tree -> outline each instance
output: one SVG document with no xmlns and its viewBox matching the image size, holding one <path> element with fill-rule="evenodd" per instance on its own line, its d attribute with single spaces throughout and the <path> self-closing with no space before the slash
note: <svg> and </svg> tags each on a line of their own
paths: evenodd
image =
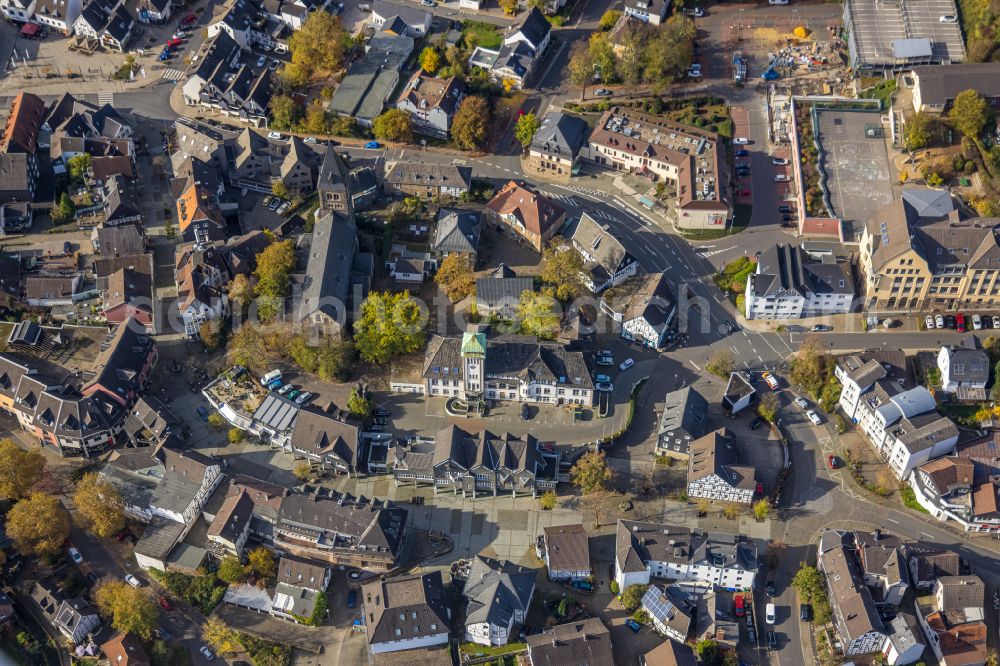
<svg viewBox="0 0 1000 666">
<path fill-rule="evenodd" d="M 551 285 L 555 288 L 555 296 L 560 300 L 565 302 L 579 295 L 584 289 L 581 279 L 584 263 L 582 255 L 573 247 L 560 247 L 559 243 L 552 241 L 543 250 L 540 268 L 540 277 L 542 282 Z"/>
<path fill-rule="evenodd" d="M 118 631 L 135 634 L 145 641 L 152 640 L 159 614 L 157 606 L 146 591 L 132 586 L 121 580 L 104 578 L 95 592 L 95 602 L 102 615 L 110 618 L 112 626 Z"/>
<path fill-rule="evenodd" d="M 222 325 L 220 321 L 216 319 L 210 319 L 203 322 L 199 327 L 199 336 L 203 344 L 207 349 L 212 350 L 216 349 L 221 346 L 223 341 L 222 330 Z"/>
<path fill-rule="evenodd" d="M 753 505 L 753 511 L 755 518 L 759 521 L 765 520 L 770 516 L 771 508 L 770 502 L 766 498 L 762 498 Z"/>
<path fill-rule="evenodd" d="M 930 115 L 923 113 L 916 113 L 906 124 L 904 132 L 905 148 L 909 151 L 914 151 L 922 149 L 926 147 L 930 144 L 932 137 L 932 129 L 934 121 Z"/>
<path fill-rule="evenodd" d="M 706 516 L 711 507 L 711 501 L 706 498 L 698 498 L 695 503 L 697 510 L 699 516 Z"/>
<path fill-rule="evenodd" d="M 313 626 L 320 626 L 327 617 L 328 609 L 328 601 L 326 593 L 322 591 L 317 593 L 314 603 L 314 608 L 310 620 L 310 624 Z"/>
<path fill-rule="evenodd" d="M 90 168 L 92 163 L 91 156 L 89 153 L 83 153 L 70 158 L 67 163 L 67 167 L 70 178 L 75 182 L 82 182 Z"/>
<path fill-rule="evenodd" d="M 327 133 L 328 127 L 328 119 L 325 106 L 321 100 L 315 99 L 307 107 L 303 124 L 305 131 L 315 134 L 323 134 Z"/>
<path fill-rule="evenodd" d="M 642 599 L 648 589 L 648 585 L 633 584 L 626 587 L 621 593 L 620 602 L 627 612 L 631 612 L 637 609 L 641 604 Z"/>
<path fill-rule="evenodd" d="M 525 290 L 521 295 L 517 311 L 517 315 L 522 333 L 532 335 L 544 340 L 553 340 L 560 330 L 560 315 L 558 309 L 558 303 L 549 289 L 539 292 Z"/>
<path fill-rule="evenodd" d="M 757 406 L 757 414 L 762 418 L 769 423 L 776 423 L 779 404 L 777 397 L 773 392 L 766 392 L 760 395 Z"/>
<path fill-rule="evenodd" d="M 644 70 L 644 47 L 649 38 L 649 28 L 644 24 L 640 27 L 627 27 L 622 39 L 622 48 L 616 62 L 617 76 L 625 85 L 630 97 L 632 90 L 642 82 Z"/>
<path fill-rule="evenodd" d="M 719 645 L 716 641 L 709 639 L 705 639 L 698 642 L 695 646 L 695 650 L 701 662 L 707 664 L 714 664 L 719 655 Z"/>
<path fill-rule="evenodd" d="M 228 285 L 227 290 L 229 300 L 245 315 L 253 298 L 253 286 L 248 276 L 242 273 L 236 275 Z"/>
<path fill-rule="evenodd" d="M 248 566 L 253 573 L 260 578 L 269 579 L 275 575 L 277 568 L 274 553 L 270 550 L 262 546 L 260 546 L 249 551 L 247 555 L 248 562 Z"/>
<path fill-rule="evenodd" d="M 824 587 L 824 578 L 817 568 L 806 564 L 802 563 L 792 580 L 791 585 L 802 597 L 807 599 L 811 598 L 818 593 L 823 593 Z"/>
<path fill-rule="evenodd" d="M 606 460 L 606 454 L 602 451 L 589 451 L 579 458 L 570 470 L 571 481 L 581 493 L 587 495 L 605 490 L 612 477 L 612 471 Z"/>
<path fill-rule="evenodd" d="M 457 302 L 469 296 L 475 290 L 475 278 L 474 269 L 469 258 L 462 254 L 451 253 L 443 259 L 435 276 L 435 281 L 444 291 L 451 302 Z"/>
<path fill-rule="evenodd" d="M 687 72 L 692 60 L 694 38 L 696 33 L 694 21 L 680 14 L 674 14 L 652 32 L 653 37 L 644 51 L 645 61 L 643 80 L 650 85 L 655 93 L 660 94 L 672 83 Z"/>
<path fill-rule="evenodd" d="M 601 82 L 607 82 L 613 80 L 617 73 L 616 68 L 616 56 L 612 45 L 607 35 L 601 32 L 594 32 L 589 39 L 588 47 L 590 58 L 594 68 L 594 73 L 599 74 Z"/>
<path fill-rule="evenodd" d="M 814 398 L 818 399 L 827 375 L 826 369 L 827 357 L 823 349 L 823 344 L 818 336 L 809 336 L 804 340 L 791 364 L 789 376 L 792 382 L 809 392 Z"/>
<path fill-rule="evenodd" d="M 246 579 L 246 570 L 239 558 L 233 555 L 227 555 L 222 560 L 216 573 L 219 579 L 228 584 L 235 584 L 244 582 Z"/>
<path fill-rule="evenodd" d="M 221 415 L 217 412 L 213 412 L 209 415 L 207 423 L 213 427 L 213 428 L 218 429 L 222 428 L 225 424 L 225 422 Z"/>
<path fill-rule="evenodd" d="M 228 430 L 227 435 L 227 440 L 232 444 L 237 444 L 245 440 L 246 436 L 246 432 L 239 428 L 233 427 Z"/>
<path fill-rule="evenodd" d="M 110 482 L 104 480 L 96 473 L 86 473 L 77 483 L 73 495 L 73 502 L 79 515 L 92 533 L 101 538 L 106 538 L 120 531 L 125 525 L 124 503 L 118 488 Z"/>
<path fill-rule="evenodd" d="M 22 554 L 52 555 L 59 552 L 63 542 L 69 535 L 69 514 L 56 497 L 47 494 L 36 492 L 14 504 L 6 516 L 7 535 Z"/>
<path fill-rule="evenodd" d="M 308 462 L 302 462 L 293 467 L 293 474 L 299 481 L 306 482 L 312 475 L 312 468 Z"/>
<path fill-rule="evenodd" d="M 45 466 L 45 459 L 40 453 L 21 449 L 13 440 L 5 438 L 0 441 L 0 497 L 17 500 L 28 496 L 33 486 L 41 480 Z"/>
<path fill-rule="evenodd" d="M 379 365 L 383 365 L 396 356 L 414 352 L 423 347 L 425 336 L 426 313 L 407 291 L 394 293 L 388 292 L 371 292 L 362 305 L 360 318 L 354 323 L 355 345 L 363 360 Z"/>
<path fill-rule="evenodd" d="M 514 135 L 523 148 L 527 149 L 540 127 L 540 122 L 534 113 L 526 113 L 517 120 L 514 131 Z"/>
<path fill-rule="evenodd" d="M 268 105 L 271 115 L 270 125 L 276 129 L 292 129 L 298 123 L 300 112 L 300 108 L 296 102 L 289 96 L 285 95 L 273 95 Z"/>
<path fill-rule="evenodd" d="M 409 114 L 401 109 L 391 108 L 376 118 L 373 123 L 372 130 L 375 137 L 384 141 L 408 143 L 413 140 L 412 120 Z"/>
<path fill-rule="evenodd" d="M 347 407 L 351 414 L 363 418 L 367 417 L 373 409 L 373 405 L 371 399 L 356 385 L 350 395 L 347 401 Z"/>
<path fill-rule="evenodd" d="M 486 142 L 490 120 L 490 110 L 487 100 L 480 96 L 472 95 L 464 98 L 455 114 L 452 124 L 452 137 L 456 145 L 462 150 L 474 150 L 479 148 Z"/>
<path fill-rule="evenodd" d="M 961 91 L 956 97 L 948 116 L 957 130 L 974 141 L 978 142 L 988 121 L 992 115 L 987 102 L 974 90 Z"/>
<path fill-rule="evenodd" d="M 290 239 L 268 245 L 257 257 L 257 264 L 254 273 L 257 279 L 255 294 L 258 299 L 258 317 L 263 321 L 269 321 L 283 310 L 283 300 L 288 294 L 290 287 L 290 273 L 295 267 L 296 260 L 293 241 Z"/>
<path fill-rule="evenodd" d="M 58 205 L 51 210 L 50 215 L 53 221 L 62 222 L 72 219 L 75 213 L 75 206 L 72 200 L 66 192 L 63 192 L 59 199 Z"/>
<path fill-rule="evenodd" d="M 227 358 L 235 364 L 250 368 L 260 367 L 264 360 L 260 352 L 265 344 L 263 335 L 259 327 L 248 325 L 242 325 L 230 335 L 227 346 Z"/>
<path fill-rule="evenodd" d="M 301 28 L 293 33 L 289 41 L 289 47 L 292 65 L 300 68 L 307 78 L 314 75 L 328 76 L 333 74 L 343 66 L 345 56 L 351 45 L 351 38 L 341 25 L 340 19 L 325 11 L 309 13 Z"/>
<path fill-rule="evenodd" d="M 516 13 L 518 6 L 518 0 L 499 0 L 499 6 L 503 11 L 505 15 L 512 16 Z"/>
<path fill-rule="evenodd" d="M 734 503 L 727 503 L 723 509 L 723 513 L 728 519 L 732 520 L 736 520 L 739 516 L 741 512 L 741 505 Z"/>
<path fill-rule="evenodd" d="M 557 495 L 554 490 L 548 490 L 540 497 L 540 506 L 542 510 L 551 510 L 555 508 L 558 500 Z"/>
<path fill-rule="evenodd" d="M 728 378 L 735 368 L 735 363 L 732 354 L 726 350 L 719 350 L 712 355 L 706 365 L 706 370 L 712 374 L 722 378 Z"/>
<path fill-rule="evenodd" d="M 621 12 L 616 10 L 607 10 L 601 15 L 599 22 L 599 28 L 604 31 L 611 30 L 617 23 L 621 16 Z"/>
<path fill-rule="evenodd" d="M 220 617 L 214 615 L 207 618 L 202 627 L 202 635 L 206 642 L 220 654 L 233 653 L 237 652 L 241 650 L 241 646 L 239 642 L 237 633 L 227 625 Z"/>
<path fill-rule="evenodd" d="M 272 185 L 271 189 L 273 195 L 279 198 L 286 199 L 290 198 L 290 193 L 288 188 L 286 184 L 282 181 L 275 181 Z"/>
<path fill-rule="evenodd" d="M 422 50 L 419 61 L 422 70 L 427 73 L 432 75 L 436 73 L 440 67 L 441 61 L 440 55 L 436 49 L 431 46 L 427 46 Z"/>
<path fill-rule="evenodd" d="M 568 76 L 570 84 L 581 87 L 581 101 L 585 98 L 586 89 L 593 79 L 594 71 L 594 65 L 588 44 L 578 40 L 573 43 L 570 52 L 568 64 Z"/>
</svg>

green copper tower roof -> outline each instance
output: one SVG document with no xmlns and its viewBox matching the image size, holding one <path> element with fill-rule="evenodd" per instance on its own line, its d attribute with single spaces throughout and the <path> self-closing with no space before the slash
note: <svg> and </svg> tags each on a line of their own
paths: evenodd
<svg viewBox="0 0 1000 666">
<path fill-rule="evenodd" d="M 485 334 L 481 333 L 465 332 L 462 337 L 461 352 L 462 356 L 477 356 L 481 357 L 485 356 L 486 350 L 486 343 Z"/>
</svg>

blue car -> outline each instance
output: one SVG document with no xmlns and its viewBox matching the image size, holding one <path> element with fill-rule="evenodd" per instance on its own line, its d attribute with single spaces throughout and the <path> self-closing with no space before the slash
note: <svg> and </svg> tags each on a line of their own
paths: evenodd
<svg viewBox="0 0 1000 666">
<path fill-rule="evenodd" d="M 196 409 L 198 414 L 203 421 L 208 422 L 209 412 L 202 406 L 200 406 Z"/>
<path fill-rule="evenodd" d="M 280 378 L 274 380 L 268 384 L 267 388 L 271 390 L 276 390 L 282 387 L 283 382 Z"/>
<path fill-rule="evenodd" d="M 347 599 L 347 607 L 350 609 L 354 609 L 356 605 L 357 592 L 353 590 L 349 592 Z"/>
<path fill-rule="evenodd" d="M 626 626 L 635 633 L 639 633 L 641 629 L 641 625 L 635 620 L 630 618 L 630 619 L 626 620 L 625 625 Z"/>
<path fill-rule="evenodd" d="M 368 141 L 364 146 L 364 148 L 369 149 L 377 149 L 381 147 L 381 146 L 378 141 Z"/>
<path fill-rule="evenodd" d="M 166 47 L 160 54 L 158 58 L 161 61 L 165 61 L 169 59 L 172 55 L 172 50 L 170 47 Z"/>
</svg>

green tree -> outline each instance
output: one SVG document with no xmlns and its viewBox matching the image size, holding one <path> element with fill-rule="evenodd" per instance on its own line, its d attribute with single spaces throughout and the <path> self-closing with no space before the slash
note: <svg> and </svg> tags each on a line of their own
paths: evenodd
<svg viewBox="0 0 1000 666">
<path fill-rule="evenodd" d="M 644 81 L 650 85 L 655 93 L 660 94 L 671 84 L 686 73 L 692 61 L 694 37 L 696 33 L 694 21 L 680 14 L 675 14 L 653 31 L 653 38 L 645 50 Z"/>
<path fill-rule="evenodd" d="M 253 286 L 248 276 L 242 273 L 236 275 L 228 285 L 227 290 L 229 300 L 237 307 L 242 314 L 246 313 L 253 298 Z"/>
<path fill-rule="evenodd" d="M 306 482 L 312 475 L 312 468 L 308 462 L 301 462 L 294 467 L 292 471 L 294 476 L 301 482 Z"/>
<path fill-rule="evenodd" d="M 568 75 L 569 81 L 572 85 L 581 87 L 581 100 L 585 99 L 586 88 L 592 82 L 594 73 L 594 64 L 590 50 L 587 44 L 579 40 L 574 42 L 570 52 L 568 64 Z"/>
<path fill-rule="evenodd" d="M 540 497 L 540 506 L 542 510 L 551 510 L 556 507 L 558 499 L 557 494 L 552 490 L 548 490 Z"/>
<path fill-rule="evenodd" d="M 311 626 L 320 626 L 325 621 L 328 610 L 328 602 L 326 593 L 322 591 L 317 593 L 315 601 L 313 612 L 310 619 Z"/>
<path fill-rule="evenodd" d="M 51 210 L 50 215 L 53 221 L 58 222 L 65 222 L 71 220 L 74 216 L 76 208 L 72 200 L 66 192 L 62 192 L 57 205 Z"/>
<path fill-rule="evenodd" d="M 237 444 L 245 440 L 246 436 L 246 432 L 239 428 L 234 427 L 229 429 L 227 433 L 227 438 L 230 444 Z"/>
<path fill-rule="evenodd" d="M 296 260 L 293 240 L 289 239 L 268 245 L 257 257 L 257 264 L 254 273 L 257 279 L 255 294 L 258 299 L 258 317 L 264 322 L 270 321 L 282 311 L 284 306 L 284 298 L 288 295 L 290 288 L 290 273 L 295 267 Z"/>
<path fill-rule="evenodd" d="M 218 616 L 212 615 L 206 619 L 202 626 L 202 635 L 206 642 L 220 654 L 225 654 L 239 652 L 241 649 L 238 633 L 232 629 Z M 326 13 L 324 12 L 313 12 L 316 13 Z"/>
<path fill-rule="evenodd" d="M 475 150 L 483 146 L 487 138 L 491 114 L 488 102 L 483 96 L 471 95 L 463 99 L 453 119 L 451 132 L 453 140 L 460 149 L 467 150 Z"/>
<path fill-rule="evenodd" d="M 61 550 L 63 542 L 69 535 L 69 514 L 56 497 L 43 493 L 36 492 L 14 504 L 6 516 L 6 533 L 21 554 L 54 555 Z"/>
<path fill-rule="evenodd" d="M 759 397 L 756 411 L 758 415 L 769 423 L 775 423 L 777 419 L 779 404 L 776 394 L 769 391 L 761 394 Z"/>
<path fill-rule="evenodd" d="M 986 126 L 992 115 L 987 102 L 973 89 L 958 92 L 948 116 L 957 130 L 974 141 L 978 142 Z"/>
<path fill-rule="evenodd" d="M 589 451 L 581 456 L 574 464 L 570 471 L 571 483 L 583 494 L 587 495 L 605 490 L 612 477 L 612 471 L 606 460 L 606 454 L 602 451 Z"/>
<path fill-rule="evenodd" d="M 792 580 L 791 585 L 802 597 L 808 599 L 824 591 L 824 578 L 822 573 L 815 567 L 802 563 Z"/>
<path fill-rule="evenodd" d="M 419 60 L 421 68 L 424 72 L 434 75 L 440 67 L 441 63 L 440 53 L 432 46 L 427 46 L 421 52 Z"/>
<path fill-rule="evenodd" d="M 715 664 L 719 654 L 720 647 L 716 641 L 709 639 L 705 639 L 698 642 L 694 647 L 700 661 L 705 664 Z"/>
<path fill-rule="evenodd" d="M 212 412 L 208 417 L 208 424 L 217 429 L 221 429 L 225 424 L 225 422 L 221 415 L 217 412 Z"/>
<path fill-rule="evenodd" d="M 239 558 L 233 555 L 227 555 L 222 560 L 216 573 L 219 579 L 228 584 L 235 584 L 244 582 L 246 579 L 246 570 Z"/>
<path fill-rule="evenodd" d="M 633 612 L 641 605 L 642 599 L 648 589 L 648 585 L 633 584 L 626 587 L 621 593 L 620 602 L 627 612 Z"/>
<path fill-rule="evenodd" d="M 284 182 L 279 180 L 272 183 L 272 188 L 271 186 L 272 194 L 275 196 L 282 199 L 287 199 L 291 196 L 288 187 Z"/>
<path fill-rule="evenodd" d="M 371 413 L 374 408 L 373 404 L 371 400 L 360 387 L 355 386 L 350 395 L 347 401 L 347 408 L 350 413 L 361 418 L 365 418 Z"/>
<path fill-rule="evenodd" d="M 525 290 L 521 295 L 517 310 L 517 316 L 522 332 L 527 335 L 532 335 L 545 340 L 553 340 L 560 330 L 560 316 L 558 303 L 549 289 L 539 292 Z"/>
<path fill-rule="evenodd" d="M 732 354 L 726 350 L 719 350 L 712 355 L 706 365 L 706 370 L 712 374 L 724 379 L 728 378 L 735 368 L 735 363 Z"/>
<path fill-rule="evenodd" d="M 321 100 L 316 99 L 307 107 L 303 123 L 303 127 L 305 131 L 315 134 L 323 134 L 327 133 L 328 127 L 328 119 L 325 106 Z"/>
<path fill-rule="evenodd" d="M 818 400 L 827 376 L 828 357 L 823 350 L 823 344 L 818 336 L 809 336 L 804 340 L 792 361 L 789 376 L 792 383 L 808 391 L 813 398 Z"/>
<path fill-rule="evenodd" d="M 906 123 L 904 134 L 905 148 L 910 151 L 914 151 L 922 149 L 930 145 L 932 138 L 932 130 L 934 122 L 933 118 L 929 115 L 924 113 L 917 113 Z"/>
<path fill-rule="evenodd" d="M 644 47 L 648 40 L 649 30 L 647 25 L 643 24 L 640 28 L 629 24 L 621 38 L 622 47 L 616 62 L 617 74 L 618 79 L 626 85 L 626 89 L 630 96 L 635 87 L 642 83 L 645 64 Z"/>
<path fill-rule="evenodd" d="M 38 452 L 21 449 L 13 440 L 6 438 L 0 440 L 0 498 L 17 500 L 28 496 L 33 486 L 41 480 L 45 466 L 45 458 Z"/>
<path fill-rule="evenodd" d="M 71 179 L 75 182 L 82 182 L 87 173 L 91 167 L 92 162 L 90 153 L 83 153 L 70 158 L 67 163 L 67 168 Z"/>
<path fill-rule="evenodd" d="M 159 613 L 158 608 L 146 591 L 132 586 L 119 579 L 104 578 L 95 592 L 95 602 L 102 615 L 111 619 L 111 625 L 118 631 L 135 634 L 145 641 L 152 640 Z"/>
<path fill-rule="evenodd" d="M 759 521 L 765 520 L 770 516 L 771 508 L 770 502 L 766 498 L 762 498 L 753 505 L 753 511 L 755 518 Z"/>
<path fill-rule="evenodd" d="M 523 115 L 517 120 L 514 131 L 515 136 L 519 143 L 526 149 L 531 143 L 540 126 L 540 122 L 535 114 L 530 112 Z"/>
<path fill-rule="evenodd" d="M 435 276 L 435 283 L 439 285 L 451 302 L 457 302 L 469 296 L 475 289 L 475 273 L 470 259 L 466 255 L 453 253 L 445 257 L 442 261 Z"/>
<path fill-rule="evenodd" d="M 550 285 L 555 289 L 555 295 L 559 300 L 566 302 L 580 295 L 585 290 L 581 280 L 584 264 L 583 256 L 572 246 L 562 247 L 559 243 L 552 241 L 543 249 L 540 267 L 540 277 L 543 283 Z"/>
<path fill-rule="evenodd" d="M 339 18 L 325 11 L 317 11 L 308 14 L 301 28 L 293 33 L 289 43 L 292 65 L 299 67 L 308 79 L 314 76 L 330 76 L 342 68 L 346 54 L 352 44 L 351 37 L 342 26 Z"/>
<path fill-rule="evenodd" d="M 375 137 L 383 141 L 400 142 L 411 142 L 413 138 L 412 121 L 410 115 L 401 109 L 391 108 L 373 120 L 372 131 Z"/>
<path fill-rule="evenodd" d="M 621 12 L 616 10 L 607 10 L 601 15 L 599 22 L 599 28 L 604 31 L 611 30 L 617 23 L 621 16 Z"/>
<path fill-rule="evenodd" d="M 499 0 L 498 4 L 505 14 L 509 16 L 513 16 L 517 12 L 518 4 L 518 0 Z"/>
<path fill-rule="evenodd" d="M 275 575 L 277 570 L 277 566 L 274 553 L 270 550 L 262 546 L 258 546 L 248 552 L 247 556 L 248 562 L 248 567 L 258 578 L 269 579 Z"/>
<path fill-rule="evenodd" d="M 588 47 L 590 58 L 594 68 L 595 74 L 599 74 L 601 82 L 608 82 L 614 80 L 617 73 L 616 66 L 616 56 L 612 45 L 607 35 L 601 32 L 595 32 L 590 36 Z"/>
<path fill-rule="evenodd" d="M 199 327 L 199 336 L 203 344 L 207 349 L 212 350 L 216 349 L 223 344 L 222 323 L 216 319 L 210 319 L 203 322 Z"/>
<path fill-rule="evenodd" d="M 124 503 L 118 488 L 110 482 L 104 480 L 96 473 L 91 472 L 83 475 L 77 483 L 73 495 L 73 502 L 82 521 L 92 533 L 99 537 L 106 538 L 120 531 L 125 525 Z"/>
<path fill-rule="evenodd" d="M 301 110 L 299 106 L 290 96 L 284 95 L 275 95 L 271 97 L 268 107 L 270 111 L 271 117 L 270 126 L 276 129 L 290 130 L 296 126 L 300 118 Z"/>
<path fill-rule="evenodd" d="M 381 366 L 397 356 L 414 352 L 422 348 L 425 340 L 426 313 L 407 291 L 395 293 L 387 292 L 371 292 L 362 305 L 360 318 L 354 323 L 355 344 L 359 353 L 364 360 Z"/>
</svg>

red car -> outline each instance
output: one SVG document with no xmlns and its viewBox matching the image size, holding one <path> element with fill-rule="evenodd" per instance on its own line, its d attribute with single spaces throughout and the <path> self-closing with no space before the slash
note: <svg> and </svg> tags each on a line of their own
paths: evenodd
<svg viewBox="0 0 1000 666">
<path fill-rule="evenodd" d="M 177 38 L 172 38 L 165 43 L 169 47 L 175 47 L 179 46 L 183 43 L 181 39 Z"/>
<path fill-rule="evenodd" d="M 958 332 L 965 332 L 966 328 L 965 317 L 961 312 L 956 315 L 956 327 Z"/>
<path fill-rule="evenodd" d="M 828 464 L 831 470 L 837 469 L 839 465 L 837 457 L 834 455 L 828 455 Z"/>
<path fill-rule="evenodd" d="M 168 601 L 162 596 L 158 596 L 158 602 L 162 608 L 166 611 L 171 611 L 172 608 Z"/>
<path fill-rule="evenodd" d="M 196 22 L 198 18 L 196 14 L 190 14 L 185 17 L 181 20 L 181 25 L 190 25 Z"/>
<path fill-rule="evenodd" d="M 751 194 L 751 190 L 746 188 L 744 188 L 737 191 L 737 196 L 750 196 Z"/>
<path fill-rule="evenodd" d="M 738 617 L 743 617 L 745 614 L 744 598 L 742 594 L 737 594 L 734 596 L 735 608 L 735 615 Z"/>
</svg>

